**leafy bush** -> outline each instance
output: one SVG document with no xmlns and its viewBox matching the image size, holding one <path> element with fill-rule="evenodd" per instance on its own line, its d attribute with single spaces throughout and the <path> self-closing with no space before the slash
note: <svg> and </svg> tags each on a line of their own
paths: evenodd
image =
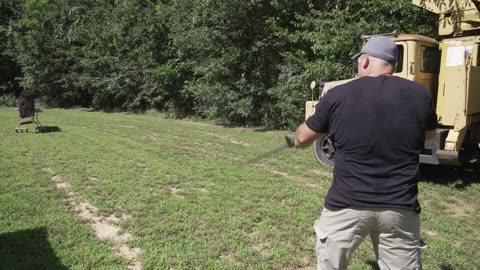
<svg viewBox="0 0 480 270">
<path fill-rule="evenodd" d="M 17 106 L 17 98 L 13 95 L 3 95 L 1 96 L 0 97 L 0 106 L 15 107 Z"/>
<path fill-rule="evenodd" d="M 0 20 L 0 39 L 4 36 L 12 45 L 7 58 L 16 61 L 16 66 L 22 68 L 22 74 L 15 73 L 24 88 L 35 92 L 48 105 L 58 107 L 90 107 L 98 110 L 140 112 L 154 109 L 173 117 L 201 117 L 235 125 L 254 125 L 277 129 L 294 128 L 303 120 L 304 102 L 310 95 L 309 84 L 311 80 L 324 81 L 350 77 L 354 68 L 349 58 L 361 48 L 360 33 L 373 34 L 393 31 L 417 33 L 432 36 L 436 27 L 435 16 L 412 5 L 410 0 L 390 1 L 383 0 L 365 1 L 242 1 L 220 0 L 216 1 L 190 0 L 163 1 L 159 0 L 82 1 L 74 0 L 15 0 L 17 15 L 7 23 Z"/>
</svg>

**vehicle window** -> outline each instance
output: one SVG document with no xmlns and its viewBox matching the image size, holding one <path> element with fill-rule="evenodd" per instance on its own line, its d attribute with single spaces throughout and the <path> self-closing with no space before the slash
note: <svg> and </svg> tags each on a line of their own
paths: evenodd
<svg viewBox="0 0 480 270">
<path fill-rule="evenodd" d="M 477 57 L 478 58 L 477 61 L 477 66 L 480 66 L 480 46 L 478 46 Z"/>
<path fill-rule="evenodd" d="M 401 73 L 403 70 L 403 63 L 404 53 L 404 49 L 403 45 L 397 45 L 397 64 L 395 73 Z"/>
<path fill-rule="evenodd" d="M 440 62 L 440 58 L 441 54 L 439 49 L 435 47 L 429 47 L 421 45 L 421 72 L 426 73 L 439 73 Z"/>
</svg>

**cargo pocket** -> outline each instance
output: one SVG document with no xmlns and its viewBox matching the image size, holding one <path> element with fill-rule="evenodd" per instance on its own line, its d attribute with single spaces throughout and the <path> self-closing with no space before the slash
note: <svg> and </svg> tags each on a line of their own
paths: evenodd
<svg viewBox="0 0 480 270">
<path fill-rule="evenodd" d="M 328 245 L 327 241 L 328 235 L 326 231 L 322 229 L 321 225 L 320 220 L 316 220 L 314 224 L 314 227 L 316 235 L 316 248 L 317 262 L 319 263 L 323 263 L 327 261 L 328 255 Z"/>
<path fill-rule="evenodd" d="M 420 270 L 424 269 L 423 268 L 422 265 L 421 254 L 422 250 L 424 250 L 428 248 L 428 245 L 421 239 L 419 239 L 416 251 L 416 255 L 413 263 L 411 269 Z"/>
</svg>

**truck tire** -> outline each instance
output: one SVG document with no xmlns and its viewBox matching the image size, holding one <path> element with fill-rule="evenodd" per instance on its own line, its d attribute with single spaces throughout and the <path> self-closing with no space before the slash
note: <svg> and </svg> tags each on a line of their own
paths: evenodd
<svg viewBox="0 0 480 270">
<path fill-rule="evenodd" d="M 315 141 L 313 145 L 314 149 L 314 152 L 317 159 L 323 166 L 334 167 L 335 151 L 333 141 L 331 138 L 330 134 L 326 133 L 327 134 L 322 134 L 322 136 Z"/>
</svg>

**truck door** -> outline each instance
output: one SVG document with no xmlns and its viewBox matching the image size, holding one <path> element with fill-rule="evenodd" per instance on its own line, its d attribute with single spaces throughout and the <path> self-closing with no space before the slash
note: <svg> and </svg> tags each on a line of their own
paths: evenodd
<svg viewBox="0 0 480 270">
<path fill-rule="evenodd" d="M 420 45 L 419 56 L 419 66 L 417 74 L 415 74 L 415 80 L 429 89 L 431 94 L 434 99 L 435 105 L 438 89 L 438 76 L 440 67 L 441 51 L 437 47 L 433 47 L 422 44 L 418 44 Z"/>
<path fill-rule="evenodd" d="M 410 41 L 408 44 L 408 50 L 409 54 L 404 58 L 407 58 L 407 79 L 417 82 L 425 86 L 430 91 L 435 103 L 438 90 L 438 78 L 440 63 L 441 52 L 437 46 L 428 45 L 417 41 Z"/>
</svg>

